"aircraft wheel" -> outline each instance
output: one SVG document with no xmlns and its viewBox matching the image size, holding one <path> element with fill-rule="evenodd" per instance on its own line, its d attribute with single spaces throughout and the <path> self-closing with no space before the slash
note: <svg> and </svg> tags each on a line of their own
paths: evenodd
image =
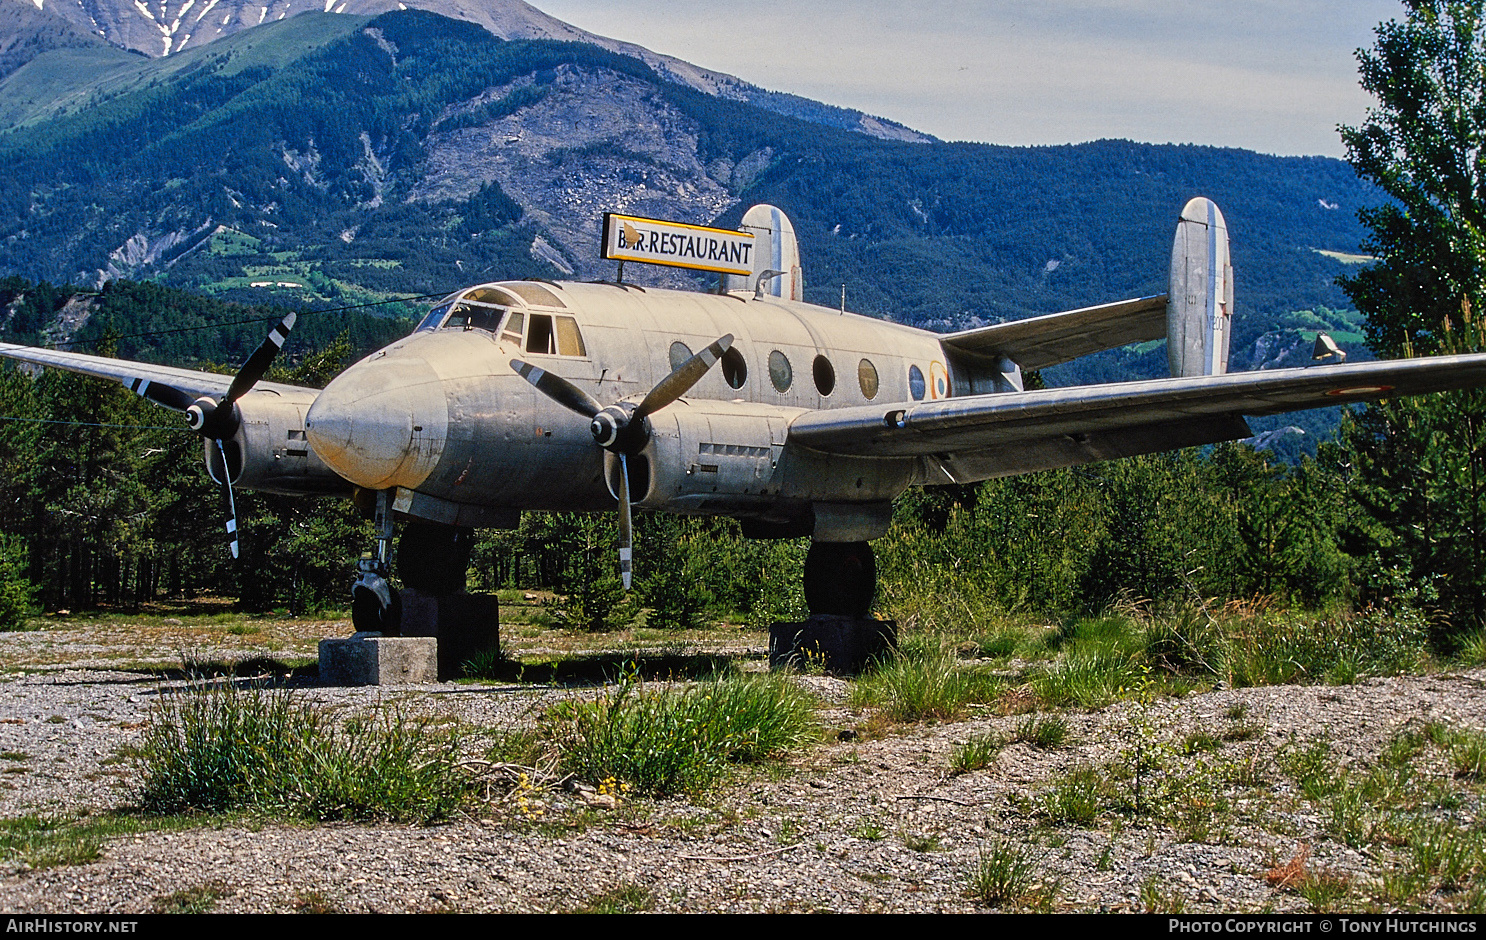
<svg viewBox="0 0 1486 940">
<path fill-rule="evenodd" d="M 404 586 L 436 595 L 454 594 L 464 590 L 466 573 L 474 543 L 473 529 L 452 526 L 422 523 L 410 523 L 404 527 L 397 554 L 397 571 Z"/>
<path fill-rule="evenodd" d="M 378 632 L 385 636 L 396 636 L 400 634 L 401 624 L 401 600 L 398 590 L 382 582 L 381 589 L 363 582 L 359 582 L 353 586 L 352 607 L 352 617 L 353 627 L 356 632 Z"/>
<path fill-rule="evenodd" d="M 812 542 L 805 562 L 804 575 L 804 589 L 807 606 L 811 615 L 828 615 L 863 618 L 869 615 L 875 591 L 876 572 L 874 555 L 868 542 L 846 543 Z"/>
</svg>

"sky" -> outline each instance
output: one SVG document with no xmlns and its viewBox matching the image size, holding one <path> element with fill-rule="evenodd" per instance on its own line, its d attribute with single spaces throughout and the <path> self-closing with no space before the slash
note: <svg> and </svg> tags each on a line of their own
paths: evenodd
<svg viewBox="0 0 1486 940">
<path fill-rule="evenodd" d="M 1378 23 L 1404 17 L 1401 0 L 795 0 L 533 0 L 541 10 L 591 32 L 632 42 L 759 85 L 886 117 L 944 139 L 1022 145 L 1071 143 L 1104 138 L 1245 148 L 1273 154 L 1345 156 L 1336 125 L 1361 123 L 1372 100 L 1357 84 L 1356 49 L 1371 46 Z"/>
</svg>

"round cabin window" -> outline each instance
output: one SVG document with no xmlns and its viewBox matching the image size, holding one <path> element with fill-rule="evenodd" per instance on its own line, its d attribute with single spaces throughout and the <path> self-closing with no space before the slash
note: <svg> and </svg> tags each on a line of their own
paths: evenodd
<svg viewBox="0 0 1486 940">
<path fill-rule="evenodd" d="M 859 384 L 864 397 L 869 400 L 874 399 L 879 391 L 879 376 L 873 363 L 865 358 L 860 361 L 858 370 Z"/>
<path fill-rule="evenodd" d="M 741 389 L 747 380 L 747 365 L 743 355 L 734 347 L 728 349 L 721 358 L 720 365 L 724 379 L 732 389 Z"/>
<path fill-rule="evenodd" d="M 829 396 L 833 390 L 836 379 L 834 369 L 828 359 L 822 355 L 817 355 L 814 360 L 812 369 L 815 386 L 822 396 Z"/>
<path fill-rule="evenodd" d="M 671 370 L 674 371 L 692 357 L 692 352 L 686 344 L 677 340 L 671 344 L 669 351 L 669 359 Z"/>
<path fill-rule="evenodd" d="M 792 383 L 792 368 L 788 359 L 781 351 L 773 350 L 768 357 L 768 366 L 771 381 L 776 390 L 782 393 L 788 391 Z"/>
<path fill-rule="evenodd" d="M 918 401 L 923 400 L 926 390 L 926 384 L 924 375 L 921 369 L 916 365 L 910 365 L 908 374 L 910 394 L 913 400 Z"/>
</svg>

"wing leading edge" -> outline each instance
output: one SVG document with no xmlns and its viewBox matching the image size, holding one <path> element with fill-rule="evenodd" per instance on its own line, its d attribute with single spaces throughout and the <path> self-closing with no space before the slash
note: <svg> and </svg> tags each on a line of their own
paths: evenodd
<svg viewBox="0 0 1486 940">
<path fill-rule="evenodd" d="M 146 383 L 158 383 L 185 392 L 192 400 L 201 396 L 219 398 L 226 394 L 233 381 L 233 376 L 58 350 L 45 349 L 14 344 L 0 343 L 0 357 L 117 381 L 144 396 Z M 268 391 L 310 402 L 319 394 L 317 390 L 282 383 L 258 382 L 254 391 Z M 176 407 L 164 401 L 158 401 L 170 407 Z"/>
<path fill-rule="evenodd" d="M 924 457 L 951 481 L 963 482 L 1251 436 L 1243 415 L 1261 416 L 1395 396 L 1437 392 L 1486 385 L 1486 354 L 1463 355 L 1145 381 L 960 397 L 932 402 L 910 402 L 805 413 L 790 425 L 788 442 L 827 453 L 857 456 Z"/>
</svg>

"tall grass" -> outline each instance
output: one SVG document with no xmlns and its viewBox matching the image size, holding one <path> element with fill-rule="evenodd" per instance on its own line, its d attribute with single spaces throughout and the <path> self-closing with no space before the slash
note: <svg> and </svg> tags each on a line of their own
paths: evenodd
<svg viewBox="0 0 1486 940">
<path fill-rule="evenodd" d="M 962 668 L 952 652 L 936 646 L 904 647 L 896 657 L 880 664 L 857 680 L 851 691 L 851 703 L 856 706 L 872 706 L 880 708 L 887 717 L 896 721 L 944 720 L 959 717 L 970 704 L 988 702 L 998 697 L 1007 687 L 1006 680 L 967 668 Z"/>
<path fill-rule="evenodd" d="M 564 771 L 589 780 L 618 779 L 647 794 L 660 795 L 701 792 L 719 782 L 734 765 L 759 762 L 782 755 L 808 742 L 815 734 L 814 701 L 808 693 L 782 676 L 729 676 L 681 689 L 650 689 L 631 677 L 623 680 L 615 691 L 596 701 L 559 703 L 546 714 L 544 733 L 557 743 Z"/>
<path fill-rule="evenodd" d="M 1323 681 L 1349 683 L 1364 675 L 1387 675 L 1418 671 L 1430 658 L 1427 623 L 1420 613 L 1404 608 L 1389 615 L 1373 609 L 1355 613 L 1329 611 L 1317 612 L 1281 610 L 1262 603 L 1231 603 L 1218 611 L 1192 606 L 1145 620 L 1148 659 L 1166 669 L 1191 675 L 1209 675 L 1235 687 Z"/>
<path fill-rule="evenodd" d="M 241 690 L 231 687 L 167 695 L 152 714 L 136 756 L 141 772 L 139 803 L 151 813 L 250 810 L 317 819 L 387 819 L 433 821 L 449 816 L 466 797 L 465 782 L 455 766 L 460 745 L 455 734 L 387 710 L 337 723 L 322 711 L 295 700 L 287 691 Z"/>
</svg>

